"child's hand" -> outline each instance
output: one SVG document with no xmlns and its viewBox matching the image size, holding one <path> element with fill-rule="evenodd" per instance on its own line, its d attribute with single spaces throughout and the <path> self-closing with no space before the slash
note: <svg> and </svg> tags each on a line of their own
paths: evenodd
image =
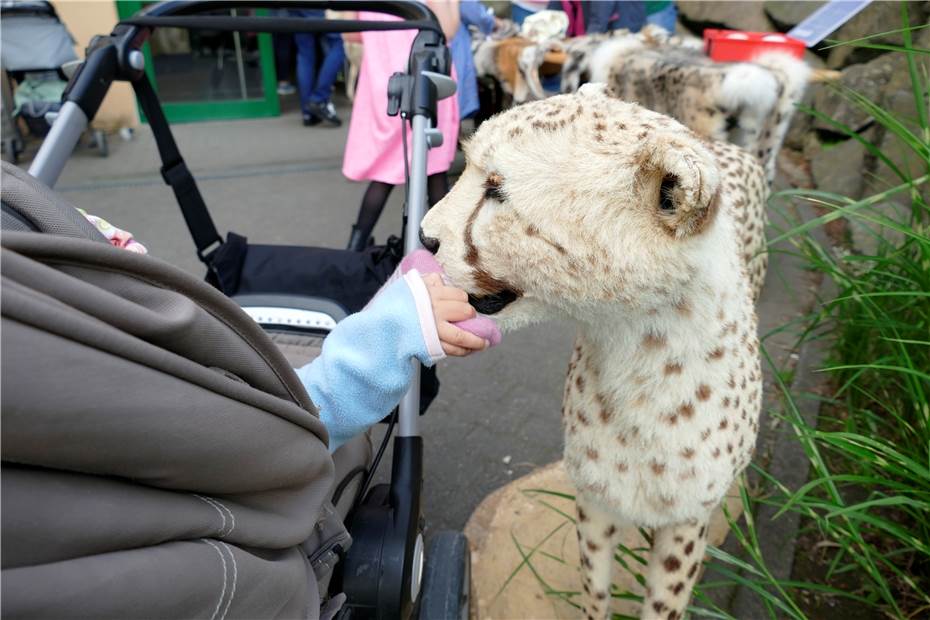
<svg viewBox="0 0 930 620">
<path fill-rule="evenodd" d="M 451 356 L 465 356 L 473 352 L 485 349 L 488 345 L 487 341 L 455 326 L 450 323 L 476 317 L 476 311 L 468 302 L 468 297 L 465 291 L 453 287 L 445 286 L 440 275 L 436 273 L 430 273 L 422 276 L 430 296 L 438 334 L 444 352 Z"/>
</svg>

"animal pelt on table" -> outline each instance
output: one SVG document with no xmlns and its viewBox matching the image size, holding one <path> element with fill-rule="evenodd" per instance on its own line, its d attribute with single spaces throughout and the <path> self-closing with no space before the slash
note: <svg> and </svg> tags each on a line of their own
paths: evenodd
<svg viewBox="0 0 930 620">
<path fill-rule="evenodd" d="M 775 161 L 796 106 L 802 98 L 811 70 L 806 63 L 787 54 L 770 52 L 755 58 L 752 62 L 716 63 L 695 49 L 694 42 L 670 36 L 660 28 L 651 25 L 638 34 L 619 34 L 608 39 L 580 42 L 569 49 L 569 59 L 563 72 L 563 91 L 575 89 L 583 73 L 587 72 L 592 82 L 605 82 L 611 95 L 671 116 L 703 137 L 739 145 L 755 155 L 763 165 L 769 183 L 775 175 Z"/>
<path fill-rule="evenodd" d="M 567 57 L 562 69 L 560 91 L 564 94 L 576 92 L 581 85 L 592 80 L 590 63 L 594 52 L 602 44 L 612 39 L 634 37 L 644 45 L 652 48 L 669 47 L 681 48 L 703 54 L 703 42 L 699 39 L 685 35 L 671 35 L 660 27 L 648 25 L 635 35 L 625 28 L 605 33 L 592 34 L 571 38 L 562 43 Z"/>
<path fill-rule="evenodd" d="M 492 77 L 498 81 L 506 93 L 511 96 L 514 104 L 546 98 L 546 94 L 541 83 L 540 74 L 546 72 L 544 67 L 548 53 L 561 51 L 561 44 L 557 41 L 550 41 L 539 43 L 520 37 L 514 37 L 505 39 L 486 38 L 478 44 L 474 51 L 474 56 L 477 78 Z M 553 65 L 551 72 L 556 75 L 559 69 Z"/>
</svg>

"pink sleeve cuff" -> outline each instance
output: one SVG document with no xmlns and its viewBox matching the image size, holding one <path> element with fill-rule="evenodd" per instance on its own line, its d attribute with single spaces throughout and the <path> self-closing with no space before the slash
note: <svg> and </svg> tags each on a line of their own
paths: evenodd
<svg viewBox="0 0 930 620">
<path fill-rule="evenodd" d="M 428 290 L 419 272 L 415 269 L 412 269 L 402 276 L 412 294 L 415 304 L 422 335 L 429 355 L 433 363 L 446 357 L 441 345 L 437 330 L 435 318 L 432 309 L 432 305 Z"/>
</svg>

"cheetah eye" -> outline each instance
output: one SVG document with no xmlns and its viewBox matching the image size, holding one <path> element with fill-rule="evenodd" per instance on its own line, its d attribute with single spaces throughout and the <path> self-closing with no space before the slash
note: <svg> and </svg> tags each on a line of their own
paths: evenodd
<svg viewBox="0 0 930 620">
<path fill-rule="evenodd" d="M 679 181 L 675 175 L 665 175 L 661 182 L 659 196 L 659 206 L 662 211 L 667 213 L 671 213 L 675 211 L 675 206 L 672 196 L 672 192 Z"/>
<path fill-rule="evenodd" d="M 505 202 L 505 197 L 501 187 L 503 180 L 501 176 L 497 174 L 489 175 L 484 184 L 484 200 L 493 200 L 499 202 Z"/>
<path fill-rule="evenodd" d="M 499 187 L 491 186 L 485 188 L 484 196 L 485 200 L 494 200 L 498 202 L 504 202 L 504 197 Z"/>
</svg>

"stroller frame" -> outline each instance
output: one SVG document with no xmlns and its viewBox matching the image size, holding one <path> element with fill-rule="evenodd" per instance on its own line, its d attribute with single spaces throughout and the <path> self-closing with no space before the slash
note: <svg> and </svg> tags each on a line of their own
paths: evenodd
<svg viewBox="0 0 930 620">
<path fill-rule="evenodd" d="M 419 30 L 411 50 L 407 73 L 392 75 L 388 91 L 388 115 L 400 115 L 411 124 L 411 158 L 404 218 L 404 254 L 420 249 L 419 227 L 426 210 L 427 149 L 442 143 L 442 134 L 435 127 L 437 101 L 455 93 L 455 83 L 449 77 L 449 54 L 438 20 L 425 5 L 406 0 L 369 1 L 365 0 L 251 0 L 243 3 L 224 0 L 172 0 L 147 7 L 134 18 L 120 22 L 108 36 L 98 35 L 89 43 L 85 60 L 72 76 L 64 95 L 61 109 L 28 172 L 52 188 L 114 80 L 133 83 L 156 137 L 163 162 L 162 175 L 174 190 L 202 261 L 209 265 L 210 254 L 222 243 L 193 179 L 177 149 L 154 92 L 144 71 L 144 57 L 140 49 L 156 26 L 287 33 L 306 32 L 356 32 L 368 30 Z M 374 486 L 349 518 L 353 543 L 343 559 L 341 587 L 349 599 L 340 616 L 354 618 L 407 618 L 413 613 L 421 587 L 424 555 L 420 499 L 423 473 L 423 445 L 419 427 L 420 365 L 414 361 L 414 378 L 398 409 L 390 485 Z M 203 16 L 198 13 L 245 6 L 252 8 L 303 8 L 374 11 L 402 17 L 402 22 L 375 22 L 277 17 Z M 176 155 L 177 161 L 166 161 L 165 145 Z"/>
</svg>

